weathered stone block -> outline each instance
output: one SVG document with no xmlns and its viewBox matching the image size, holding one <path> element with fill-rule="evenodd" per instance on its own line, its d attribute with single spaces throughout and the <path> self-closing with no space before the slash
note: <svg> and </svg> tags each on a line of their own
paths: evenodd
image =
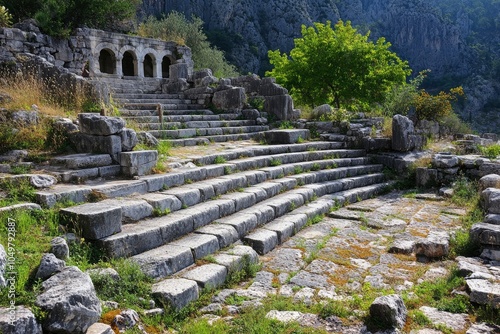
<svg viewBox="0 0 500 334">
<path fill-rule="evenodd" d="M 431 169 L 424 167 L 420 167 L 416 169 L 416 182 L 417 186 L 425 188 L 432 187 L 436 185 L 437 185 L 438 173 L 437 169 Z"/>
<path fill-rule="evenodd" d="M 122 173 L 127 176 L 140 176 L 144 175 L 149 174 L 154 166 L 156 165 L 158 157 L 158 152 L 155 150 L 150 150 L 144 151 L 123 152 L 119 154 L 120 164 L 122 168 Z"/>
<path fill-rule="evenodd" d="M 407 314 L 407 310 L 402 299 L 399 295 L 390 295 L 376 298 L 370 307 L 370 314 L 371 318 L 377 321 L 377 325 L 384 329 L 397 328 L 402 328 L 406 321 Z"/>
<path fill-rule="evenodd" d="M 184 278 L 196 281 L 201 288 L 209 288 L 211 289 L 219 287 L 223 285 L 225 281 L 227 274 L 227 270 L 224 266 L 216 264 L 206 264 L 193 269 L 185 273 L 182 278 Z"/>
<path fill-rule="evenodd" d="M 265 132 L 265 136 L 267 144 L 293 144 L 298 143 L 299 139 L 306 140 L 310 138 L 310 133 L 308 129 L 284 129 L 280 130 L 273 130 Z"/>
<path fill-rule="evenodd" d="M 238 87 L 232 87 L 232 88 L 215 92 L 213 98 L 212 102 L 217 109 L 226 110 L 242 110 L 246 102 L 246 96 L 244 88 Z"/>
<path fill-rule="evenodd" d="M 115 117 L 101 116 L 100 114 L 92 113 L 81 113 L 78 115 L 79 119 L 80 131 L 85 134 L 95 135 L 102 136 L 106 136 L 120 133 L 125 126 L 125 120 L 119 117 Z"/>
<path fill-rule="evenodd" d="M 152 292 L 153 296 L 159 299 L 166 304 L 168 304 L 177 310 L 179 310 L 186 306 L 191 302 L 198 299 L 199 296 L 198 285 L 195 281 L 184 279 L 168 279 L 155 284 L 152 287 Z"/>
<path fill-rule="evenodd" d="M 0 308 L 0 333 L 6 333 L 21 334 L 25 333 L 36 334 L 42 334 L 42 327 L 37 321 L 34 314 L 27 308 L 23 306 L 18 306 L 13 309 L 7 308 Z"/>
<path fill-rule="evenodd" d="M 258 254 L 263 255 L 275 248 L 278 243 L 278 238 L 277 233 L 273 231 L 260 229 L 252 233 L 244 238 L 244 242 L 251 246 Z"/>
<path fill-rule="evenodd" d="M 121 231 L 122 212 L 120 206 L 111 206 L 107 204 L 97 203 L 88 203 L 81 205 L 67 208 L 60 210 L 60 215 L 61 221 L 72 225 L 81 231 L 81 235 L 85 238 L 91 240 L 101 239 Z"/>
<path fill-rule="evenodd" d="M 107 166 L 112 164 L 112 160 L 110 154 L 94 154 L 83 153 L 79 154 L 75 154 L 53 158 L 50 162 L 52 164 L 60 164 L 64 165 L 68 168 L 73 169 L 79 169 L 96 167 Z"/>
<path fill-rule="evenodd" d="M 392 148 L 397 151 L 406 152 L 413 150 L 415 146 L 411 136 L 414 134 L 414 126 L 412 121 L 408 117 L 400 115 L 396 115 L 393 117 L 392 130 Z"/>
<path fill-rule="evenodd" d="M 185 63 L 176 63 L 178 64 L 173 64 L 169 66 L 169 77 L 170 81 L 174 82 L 178 80 L 179 79 L 187 79 L 189 75 L 189 69 L 187 64 Z"/>
<path fill-rule="evenodd" d="M 70 140 L 76 148 L 76 151 L 80 153 L 106 153 L 112 156 L 115 161 L 117 158 L 117 154 L 122 150 L 121 143 L 121 139 L 119 135 L 101 136 L 91 135 L 80 132 L 75 132 L 70 135 Z"/>
<path fill-rule="evenodd" d="M 293 106 L 293 101 L 290 95 L 278 95 L 274 96 L 265 96 L 264 111 L 275 116 L 279 120 L 285 121 L 290 120 L 294 120 L 295 118 Z"/>
<path fill-rule="evenodd" d="M 136 146 L 138 142 L 138 138 L 136 132 L 131 129 L 125 128 L 120 132 L 121 142 L 121 149 L 123 152 L 132 151 L 135 146 Z"/>
</svg>

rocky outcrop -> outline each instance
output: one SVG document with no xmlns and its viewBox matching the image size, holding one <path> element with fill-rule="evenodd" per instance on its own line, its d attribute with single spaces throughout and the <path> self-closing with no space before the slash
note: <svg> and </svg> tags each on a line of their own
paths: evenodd
<svg viewBox="0 0 500 334">
<path fill-rule="evenodd" d="M 76 267 L 68 267 L 42 283 L 42 293 L 36 299 L 35 305 L 48 314 L 42 325 L 45 331 L 57 333 L 85 333 L 88 328 L 100 318 L 101 310 L 101 305 L 96 293 L 92 282 L 88 274 L 83 273 Z"/>
</svg>

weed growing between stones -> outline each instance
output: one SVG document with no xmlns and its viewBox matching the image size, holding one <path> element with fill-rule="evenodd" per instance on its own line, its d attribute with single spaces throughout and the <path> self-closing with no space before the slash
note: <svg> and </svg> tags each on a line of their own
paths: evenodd
<svg viewBox="0 0 500 334">
<path fill-rule="evenodd" d="M 13 182 L 3 181 L 0 182 L 0 188 L 4 190 L 4 194 L 0 200 L 0 207 L 2 207 L 23 202 L 34 202 L 36 195 L 36 190 L 30 183 L 28 179 L 20 179 Z"/>
<path fill-rule="evenodd" d="M 153 211 L 153 216 L 158 217 L 159 217 L 167 215 L 171 213 L 171 210 L 168 208 L 162 210 L 159 208 L 155 208 Z"/>
<path fill-rule="evenodd" d="M 221 164 L 226 162 L 227 160 L 222 156 L 218 156 L 214 159 L 214 163 L 217 164 Z"/>
</svg>

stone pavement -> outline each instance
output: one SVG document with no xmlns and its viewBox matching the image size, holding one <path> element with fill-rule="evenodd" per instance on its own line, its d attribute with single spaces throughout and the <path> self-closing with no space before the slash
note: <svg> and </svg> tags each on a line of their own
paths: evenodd
<svg viewBox="0 0 500 334">
<path fill-rule="evenodd" d="M 448 252 L 449 235 L 460 226 L 459 218 L 466 213 L 464 209 L 454 206 L 448 202 L 431 200 L 404 197 L 401 192 L 393 192 L 386 195 L 347 206 L 331 213 L 320 222 L 305 228 L 283 244 L 261 258 L 262 268 L 253 281 L 241 284 L 238 288 L 222 291 L 214 297 L 213 304 L 206 308 L 207 318 L 217 319 L 211 310 L 226 309 L 230 315 L 240 312 L 242 307 L 260 305 L 263 298 L 270 294 L 277 294 L 312 304 L 332 300 L 347 301 L 359 294 L 363 294 L 368 282 L 375 291 L 391 290 L 400 295 L 420 282 L 447 276 L 456 261 L 444 260 L 441 256 Z M 364 332 L 361 317 L 351 317 L 349 324 L 345 324 L 336 317 L 322 319 L 316 315 L 274 310 L 268 313 L 268 317 L 284 321 L 295 320 L 305 326 L 311 326 L 338 333 L 355 333 Z M 457 332 L 465 333 L 471 326 L 471 319 L 465 314 L 454 315 L 424 306 L 421 310 L 435 324 L 441 323 Z M 231 295 L 241 296 L 246 300 L 241 306 L 227 305 L 224 300 Z M 496 277 L 496 282 L 500 281 L 500 269 L 491 265 L 484 268 Z M 486 333 L 493 333 L 499 328 L 490 328 Z M 431 333 L 422 331 L 414 333 Z"/>
</svg>

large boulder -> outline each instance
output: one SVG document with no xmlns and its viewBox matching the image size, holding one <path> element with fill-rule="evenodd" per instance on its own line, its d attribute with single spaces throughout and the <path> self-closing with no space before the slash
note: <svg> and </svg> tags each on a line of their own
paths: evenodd
<svg viewBox="0 0 500 334">
<path fill-rule="evenodd" d="M 85 333 L 92 324 L 99 320 L 101 313 L 101 304 L 97 296 L 92 282 L 89 275 L 82 272 L 76 267 L 67 267 L 62 271 L 42 283 L 42 292 L 36 299 L 35 305 L 48 314 L 42 324 L 44 331 L 59 333 Z"/>
<path fill-rule="evenodd" d="M 136 133 L 133 129 L 124 128 L 120 134 L 121 140 L 121 151 L 125 152 L 130 151 L 132 151 L 139 141 Z"/>
<path fill-rule="evenodd" d="M 396 151 L 407 152 L 413 150 L 415 147 L 414 136 L 414 132 L 415 132 L 413 123 L 408 117 L 400 115 L 396 115 L 393 117 L 392 130 L 392 149 Z"/>
<path fill-rule="evenodd" d="M 483 207 L 486 213 L 493 214 L 500 214 L 500 189 L 494 188 L 488 188 L 481 192 L 481 199 Z"/>
<path fill-rule="evenodd" d="M 66 239 L 65 239 L 61 237 L 56 237 L 51 240 L 51 250 L 50 252 L 55 255 L 56 258 L 63 260 L 67 259 L 69 256 L 69 247 L 67 243 Z"/>
<path fill-rule="evenodd" d="M 0 308 L 0 333 L 9 334 L 42 334 L 42 327 L 37 321 L 34 314 L 27 308 L 23 306 L 19 306 L 11 308 Z"/>
<path fill-rule="evenodd" d="M 125 122 L 122 118 L 116 117 L 101 116 L 100 114 L 94 113 L 79 113 L 79 119 L 80 131 L 83 133 L 93 135 L 105 136 L 117 134 L 121 132 L 125 126 Z"/>
<path fill-rule="evenodd" d="M 407 314 L 407 310 L 402 299 L 399 295 L 389 295 L 376 298 L 370 307 L 370 317 L 377 322 L 377 327 L 382 329 L 401 328 L 403 327 L 406 321 Z"/>
<path fill-rule="evenodd" d="M 488 188 L 500 188 L 500 175 L 496 174 L 490 174 L 483 176 L 479 181 L 480 191 L 484 190 Z"/>
<path fill-rule="evenodd" d="M 277 95 L 273 96 L 266 96 L 264 104 L 264 111 L 269 114 L 274 115 L 277 120 L 285 121 L 290 120 L 294 120 L 296 116 L 294 112 L 293 101 L 290 95 Z"/>
</svg>

